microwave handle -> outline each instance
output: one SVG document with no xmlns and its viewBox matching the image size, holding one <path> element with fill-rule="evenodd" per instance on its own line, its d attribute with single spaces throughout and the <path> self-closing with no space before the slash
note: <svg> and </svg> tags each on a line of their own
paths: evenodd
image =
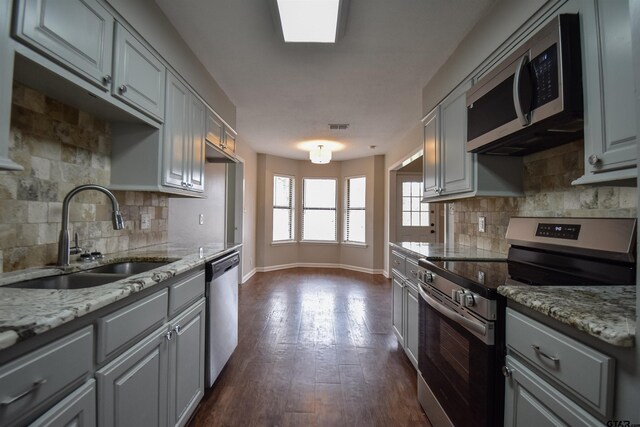
<svg viewBox="0 0 640 427">
<path fill-rule="evenodd" d="M 517 116 L 522 126 L 526 126 L 530 124 L 530 108 L 526 111 L 522 108 L 523 103 L 530 107 L 531 101 L 531 80 L 529 72 L 526 66 L 528 62 L 529 58 L 527 54 L 524 54 L 520 60 L 516 68 L 513 86 L 513 101 Z M 523 94 L 521 88 L 524 86 L 527 90 L 527 92 Z"/>
</svg>

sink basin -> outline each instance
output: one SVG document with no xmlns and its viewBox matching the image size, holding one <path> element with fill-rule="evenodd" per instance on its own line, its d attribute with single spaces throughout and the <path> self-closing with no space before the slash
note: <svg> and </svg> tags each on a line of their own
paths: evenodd
<svg viewBox="0 0 640 427">
<path fill-rule="evenodd" d="M 88 270 L 70 274 L 40 278 L 6 285 L 3 287 L 12 288 L 35 289 L 78 289 L 94 287 L 117 281 L 127 277 L 157 268 L 169 262 L 121 262 L 119 263 L 108 264 Z"/>
<path fill-rule="evenodd" d="M 131 275 L 142 273 L 162 266 L 168 264 L 168 262 L 134 262 L 124 262 L 108 264 L 88 270 L 87 271 L 93 273 L 120 274 Z"/>
<path fill-rule="evenodd" d="M 37 289 L 79 289 L 93 287 L 102 285 L 122 279 L 127 277 L 127 274 L 105 274 L 80 272 L 78 273 L 40 278 L 6 285 L 3 287 L 10 288 Z"/>
</svg>

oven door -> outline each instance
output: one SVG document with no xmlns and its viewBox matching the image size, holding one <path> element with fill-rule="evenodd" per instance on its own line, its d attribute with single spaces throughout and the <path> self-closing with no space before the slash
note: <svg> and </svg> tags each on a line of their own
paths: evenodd
<svg viewBox="0 0 640 427">
<path fill-rule="evenodd" d="M 427 285 L 421 284 L 419 310 L 420 323 L 419 332 L 419 370 L 428 387 L 451 422 L 456 426 L 494 426 L 500 420 L 496 411 L 495 399 L 502 399 L 496 393 L 496 347 L 493 342 L 494 338 L 494 323 L 476 318 L 460 307 L 449 301 L 443 294 Z"/>
</svg>

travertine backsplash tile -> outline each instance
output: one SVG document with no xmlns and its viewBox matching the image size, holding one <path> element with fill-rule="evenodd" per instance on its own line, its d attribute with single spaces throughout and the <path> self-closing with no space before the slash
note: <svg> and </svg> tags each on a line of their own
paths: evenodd
<svg viewBox="0 0 640 427">
<path fill-rule="evenodd" d="M 108 186 L 110 182 L 111 131 L 108 123 L 84 112 L 63 104 L 21 84 L 14 83 L 13 90 L 9 156 L 24 167 L 24 171 L 16 172 L 0 171 L 0 273 L 53 263 L 57 261 L 57 242 L 61 226 L 62 200 L 69 191 L 81 184 L 93 183 Z M 125 221 L 125 230 L 114 231 L 111 224 L 111 205 L 102 193 L 91 191 L 77 194 L 70 208 L 71 233 L 78 233 L 80 246 L 86 249 L 109 253 L 160 243 L 167 241 L 168 211 L 167 196 L 161 193 L 115 192 Z M 140 213 L 149 213 L 152 226 L 147 230 L 140 230 Z"/>
<path fill-rule="evenodd" d="M 500 252 L 507 253 L 508 247 L 505 236 L 510 216 L 579 217 L 637 217 L 637 187 L 611 186 L 572 186 L 571 182 L 581 176 L 584 168 L 583 157 L 583 140 L 571 143 L 524 157 L 524 170 L 523 183 L 525 196 L 517 198 L 480 198 L 466 199 L 454 202 L 454 235 L 457 243 Z M 486 216 L 486 233 L 478 233 L 478 216 Z"/>
</svg>

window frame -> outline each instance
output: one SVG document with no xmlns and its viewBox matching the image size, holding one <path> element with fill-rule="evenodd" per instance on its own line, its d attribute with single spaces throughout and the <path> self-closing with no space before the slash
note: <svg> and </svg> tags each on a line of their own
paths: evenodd
<svg viewBox="0 0 640 427">
<path fill-rule="evenodd" d="M 367 179 L 366 175 L 356 175 L 352 176 L 344 177 L 344 198 L 343 219 L 342 244 L 354 246 L 367 246 L 366 231 L 366 220 L 367 204 L 366 200 L 367 196 Z M 349 229 L 347 225 L 350 210 L 362 210 L 365 214 L 365 232 L 364 241 L 349 240 L 347 234 Z M 350 208 L 349 203 L 349 181 L 353 179 L 358 179 L 363 177 L 364 181 L 364 198 L 365 200 L 364 207 L 360 208 Z"/>
<path fill-rule="evenodd" d="M 339 244 L 338 238 L 339 232 L 339 223 L 338 212 L 339 208 L 338 206 L 339 194 L 338 177 L 332 177 L 320 176 L 306 177 L 302 176 L 302 180 L 301 193 L 302 193 L 300 215 L 301 215 L 300 224 L 300 243 L 327 244 Z M 333 210 L 335 217 L 335 229 L 334 240 L 320 240 L 304 239 L 304 214 L 306 209 L 305 206 L 305 199 L 306 195 L 304 182 L 307 180 L 334 180 L 335 190 L 334 209 L 326 208 L 307 208 L 310 210 Z"/>
<path fill-rule="evenodd" d="M 285 174 L 273 173 L 272 188 L 273 188 L 272 207 L 272 215 L 271 224 L 272 228 L 271 233 L 271 245 L 279 245 L 295 243 L 297 242 L 296 237 L 296 190 L 295 182 L 297 177 Z M 273 235 L 274 228 L 273 224 L 274 218 L 274 213 L 276 209 L 288 209 L 289 211 L 291 239 L 274 240 L 274 233 Z M 290 207 L 282 206 L 275 206 L 275 181 L 277 177 L 283 178 L 287 178 L 291 180 L 290 199 Z"/>
</svg>

